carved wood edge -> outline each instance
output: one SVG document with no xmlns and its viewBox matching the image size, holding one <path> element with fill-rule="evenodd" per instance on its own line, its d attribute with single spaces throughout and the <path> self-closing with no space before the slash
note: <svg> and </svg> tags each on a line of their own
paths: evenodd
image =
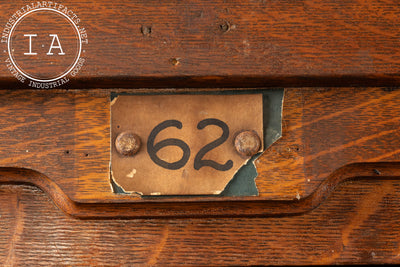
<svg viewBox="0 0 400 267">
<path fill-rule="evenodd" d="M 113 201 L 98 203 L 81 203 L 71 200 L 56 183 L 46 176 L 34 170 L 18 168 L 0 168 L 0 184 L 29 184 L 37 187 L 44 191 L 62 211 L 71 216 L 81 219 L 107 219 L 130 218 L 180 218 L 235 217 L 280 217 L 301 215 L 315 209 L 321 205 L 341 183 L 350 180 L 377 179 L 382 180 L 400 180 L 400 162 L 382 162 L 378 163 L 352 163 L 338 169 L 322 182 L 312 194 L 300 200 L 295 199 L 290 201 L 258 200 L 254 198 L 248 198 L 244 200 L 240 198 L 223 198 L 219 201 L 197 197 L 195 203 L 191 197 L 190 202 L 183 199 L 181 202 L 164 200 L 155 202 L 121 202 Z"/>
</svg>

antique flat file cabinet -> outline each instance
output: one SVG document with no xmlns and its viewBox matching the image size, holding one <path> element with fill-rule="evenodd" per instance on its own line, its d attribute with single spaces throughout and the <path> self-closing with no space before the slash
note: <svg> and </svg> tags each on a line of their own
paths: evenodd
<svg viewBox="0 0 400 267">
<path fill-rule="evenodd" d="M 5 266 L 45 265 L 134 266 L 173 265 L 307 265 L 400 263 L 400 19 L 399 1 L 270 0 L 106 1 L 29 1 L 17 0 L 0 2 L 1 48 L 0 89 L 0 263 Z"/>
</svg>

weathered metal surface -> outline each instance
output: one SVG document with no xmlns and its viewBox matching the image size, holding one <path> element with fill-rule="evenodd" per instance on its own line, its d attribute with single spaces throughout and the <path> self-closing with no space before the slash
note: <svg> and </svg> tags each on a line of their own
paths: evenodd
<svg viewBox="0 0 400 267">
<path fill-rule="evenodd" d="M 141 142 L 140 137 L 133 133 L 129 132 L 124 132 L 120 134 L 116 137 L 115 144 L 116 149 L 121 155 L 126 156 L 132 156 L 136 154 L 139 150 L 141 146 Z"/>
</svg>

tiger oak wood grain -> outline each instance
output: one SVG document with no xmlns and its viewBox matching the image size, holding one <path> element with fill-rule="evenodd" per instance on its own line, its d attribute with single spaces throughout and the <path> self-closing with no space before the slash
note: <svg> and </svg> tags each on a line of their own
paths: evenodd
<svg viewBox="0 0 400 267">
<path fill-rule="evenodd" d="M 293 199 L 298 193 L 301 198 L 308 195 L 325 179 L 335 170 L 347 164 L 361 162 L 392 162 L 400 160 L 399 142 L 400 138 L 398 128 L 400 110 L 397 96 L 400 91 L 393 88 L 305 88 L 296 90 L 290 89 L 286 90 L 282 124 L 283 128 L 282 138 L 259 158 L 257 165 L 260 177 L 266 177 L 266 179 L 256 179 L 260 190 L 260 195 L 267 195 L 271 199 Z M 288 179 L 288 173 L 297 179 Z"/>
<path fill-rule="evenodd" d="M 398 139 L 399 33 L 400 4 L 395 0 L 301 1 L 225 1 L 221 0 L 161 1 L 95 1 L 66 0 L 62 2 L 78 14 L 89 35 L 89 43 L 85 56 L 87 62 L 76 79 L 71 79 L 65 90 L 37 91 L 15 91 L 26 87 L 11 76 L 4 63 L 0 65 L 0 168 L 0 194 L 0 262 L 6 265 L 182 265 L 279 265 L 399 263 L 399 170 Z M 286 90 L 283 123 L 284 136 L 258 162 L 260 198 L 238 200 L 195 199 L 182 201 L 178 199 L 144 201 L 111 193 L 107 174 L 109 157 L 109 93 L 116 88 L 163 88 L 162 91 L 176 92 L 181 90 L 164 88 L 220 88 L 224 87 L 263 88 L 272 86 L 295 87 Z M 0 27 L 27 1 L 1 1 Z M 121 215 L 156 217 L 158 219 L 120 219 Z M 68 215 L 86 218 L 93 216 L 98 220 L 80 220 Z M 142 26 L 151 27 L 151 34 L 143 34 Z M 184 219 L 165 218 L 185 215 Z M 37 187 L 27 186 L 19 183 L 30 183 Z M 218 214 L 229 218 L 215 218 Z M 264 217 L 249 218 L 257 214 Z"/>
<path fill-rule="evenodd" d="M 5 185 L 0 186 L 0 237 L 0 261 L 6 265 L 94 265 L 123 266 L 135 264 L 144 265 L 253 265 L 268 264 L 279 265 L 342 264 L 399 263 L 399 238 L 400 230 L 399 181 L 362 180 L 349 182 L 341 186 L 318 208 L 302 216 L 275 218 L 182 219 L 146 220 L 77 220 L 62 213 L 43 192 L 34 187 Z"/>
<path fill-rule="evenodd" d="M 320 184 L 318 188 L 308 197 L 291 201 L 257 199 L 253 197 L 230 197 L 216 198 L 208 197 L 176 198 L 162 198 L 146 199 L 135 203 L 131 200 L 122 202 L 110 201 L 106 199 L 100 199 L 96 202 L 83 203 L 74 201 L 65 194 L 58 185 L 42 174 L 30 170 L 18 168 L 0 168 L 0 184 L 30 184 L 38 187 L 48 194 L 57 206 L 67 214 L 82 219 L 105 219 L 128 218 L 177 218 L 190 217 L 194 218 L 227 217 L 276 217 L 300 215 L 311 211 L 321 205 L 339 185 L 350 180 L 358 179 L 391 180 L 400 180 L 400 163 L 363 163 L 347 165 L 337 170 Z"/>
<path fill-rule="evenodd" d="M 164 1 L 124 0 L 110 1 L 83 2 L 79 0 L 66 0 L 61 2 L 77 14 L 81 20 L 80 24 L 87 30 L 89 41 L 83 56 L 87 61 L 77 78 L 70 81 L 71 88 L 122 87 L 156 87 L 219 86 L 256 86 L 277 85 L 292 86 L 316 84 L 320 86 L 349 85 L 374 85 L 386 86 L 399 84 L 400 53 L 399 46 L 400 6 L 397 1 L 362 0 L 340 1 L 329 0 L 299 1 L 227 1 L 218 0 Z M 21 0 L 1 2 L 0 27 L 4 26 L 10 17 L 28 2 Z M 0 82 L 15 87 L 28 87 L 14 80 L 4 64 L 1 65 Z M 142 26 L 151 27 L 151 34 L 142 33 Z M 180 64 L 172 64 L 172 59 L 177 59 Z"/>
<path fill-rule="evenodd" d="M 300 88 L 286 90 L 283 111 L 283 137 L 262 155 L 257 161 L 258 176 L 256 182 L 261 196 L 236 198 L 200 197 L 157 199 L 142 199 L 135 195 L 114 194 L 111 189 L 109 176 L 110 136 L 110 90 L 42 91 L 2 91 L 0 122 L 1 148 L 0 166 L 8 168 L 24 168 L 28 170 L 9 169 L 7 174 L 0 175 L 0 182 L 27 182 L 39 186 L 49 194 L 60 208 L 70 214 L 79 217 L 126 217 L 201 216 L 266 216 L 279 214 L 279 208 L 291 206 L 289 214 L 300 213 L 315 208 L 324 200 L 319 195 L 326 195 L 339 183 L 346 179 L 361 176 L 398 178 L 397 165 L 393 165 L 393 171 L 385 163 L 399 162 L 397 145 L 399 139 L 397 127 L 400 110 L 397 96 L 399 91 L 386 88 L 339 88 Z M 289 201 L 305 199 L 304 202 L 291 202 L 285 206 L 273 205 L 267 200 L 284 200 Z M 165 91 L 178 93 L 193 89 Z M 174 203 L 174 208 L 167 208 L 168 203 Z M 114 89 L 120 92 L 130 92 L 125 89 Z M 100 206 L 105 210 L 98 212 Z M 26 180 L 31 175 L 34 179 Z M 342 166 L 347 173 L 343 174 Z"/>
</svg>

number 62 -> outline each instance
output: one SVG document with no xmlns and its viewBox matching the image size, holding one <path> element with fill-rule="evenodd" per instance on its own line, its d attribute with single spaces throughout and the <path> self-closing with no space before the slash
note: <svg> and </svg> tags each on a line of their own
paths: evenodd
<svg viewBox="0 0 400 267">
<path fill-rule="evenodd" d="M 158 133 L 167 128 L 171 127 L 175 127 L 182 130 L 182 123 L 177 120 L 166 120 L 155 127 L 151 132 L 148 138 L 147 145 L 147 151 L 152 161 L 158 165 L 166 169 L 175 170 L 179 169 L 185 166 L 190 156 L 190 148 L 185 142 L 179 139 L 173 138 L 166 139 L 154 144 L 155 139 Z M 225 164 L 220 164 L 212 160 L 204 160 L 203 158 L 208 152 L 222 144 L 229 138 L 229 127 L 223 121 L 213 118 L 201 120 L 196 127 L 200 130 L 203 129 L 209 125 L 214 125 L 220 127 L 222 130 L 222 135 L 217 139 L 207 144 L 199 150 L 195 157 L 194 164 L 194 169 L 198 170 L 203 167 L 208 166 L 220 171 L 226 171 L 232 168 L 233 164 L 232 160 L 228 160 Z M 167 146 L 178 146 L 183 152 L 182 158 L 175 162 L 170 163 L 161 159 L 156 155 L 158 151 Z"/>
</svg>

